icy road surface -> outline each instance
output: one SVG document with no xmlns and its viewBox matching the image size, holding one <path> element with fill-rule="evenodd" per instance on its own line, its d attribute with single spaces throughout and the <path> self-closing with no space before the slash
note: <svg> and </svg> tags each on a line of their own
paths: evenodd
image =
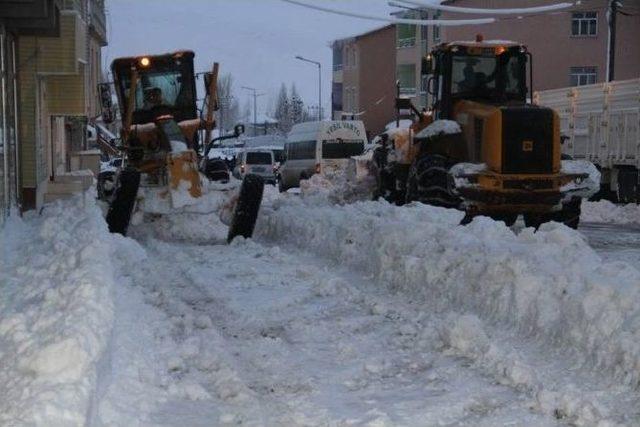
<svg viewBox="0 0 640 427">
<path fill-rule="evenodd" d="M 195 426 L 230 425 L 298 426 L 307 425 L 372 425 L 381 426 L 456 425 L 558 425 L 556 419 L 534 410 L 531 396 L 509 386 L 439 342 L 435 320 L 410 301 L 371 286 L 370 279 L 300 252 L 248 242 L 232 245 L 197 246 L 146 240 L 146 260 L 127 258 L 116 300 L 117 319 L 112 358 L 113 371 L 102 380 L 97 425 L 130 426 L 138 425 Z M 450 331 L 458 341 L 474 341 L 464 334 L 476 332 L 474 318 L 461 318 L 454 321 L 469 322 L 471 330 Z"/>
<path fill-rule="evenodd" d="M 582 222 L 578 230 L 585 235 L 591 247 L 603 257 L 606 261 L 624 261 L 637 268 L 640 267 L 640 225 L 628 224 L 615 224 L 593 223 Z"/>
</svg>

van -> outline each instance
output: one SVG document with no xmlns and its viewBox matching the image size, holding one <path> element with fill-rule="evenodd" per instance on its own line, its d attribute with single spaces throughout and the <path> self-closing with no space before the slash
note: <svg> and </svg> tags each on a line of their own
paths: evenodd
<svg viewBox="0 0 640 427">
<path fill-rule="evenodd" d="M 301 179 L 308 179 L 314 174 L 330 174 L 340 170 L 345 170 L 352 156 L 361 155 L 367 142 L 366 132 L 362 121 L 322 121 L 320 122 L 307 122 L 294 125 L 288 135 L 284 150 L 284 160 L 279 169 L 279 185 L 280 191 L 299 186 Z"/>
<path fill-rule="evenodd" d="M 243 179 L 245 175 L 250 174 L 258 175 L 267 183 L 275 184 L 276 180 L 275 171 L 276 173 L 276 166 L 273 152 L 268 149 L 245 149 L 238 154 L 233 174 L 237 179 Z"/>
</svg>

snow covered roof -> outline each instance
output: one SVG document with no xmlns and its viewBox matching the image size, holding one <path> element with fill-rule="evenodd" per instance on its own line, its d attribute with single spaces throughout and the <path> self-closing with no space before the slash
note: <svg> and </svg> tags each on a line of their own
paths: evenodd
<svg viewBox="0 0 640 427">
<path fill-rule="evenodd" d="M 388 25 L 379 26 L 363 33 L 355 34 L 351 36 L 342 37 L 342 38 L 334 40 L 330 43 L 330 47 L 337 43 L 342 43 L 363 38 L 384 30 L 390 28 L 395 27 L 395 24 L 386 24 Z"/>
</svg>

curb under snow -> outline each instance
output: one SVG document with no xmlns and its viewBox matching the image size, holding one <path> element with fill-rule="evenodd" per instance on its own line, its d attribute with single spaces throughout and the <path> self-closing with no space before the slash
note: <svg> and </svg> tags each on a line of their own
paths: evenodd
<svg viewBox="0 0 640 427">
<path fill-rule="evenodd" d="M 373 274 L 376 281 L 412 294 L 432 310 L 472 312 L 491 322 L 506 323 L 523 334 L 574 352 L 581 363 L 603 370 L 618 381 L 635 388 L 640 384 L 640 272 L 625 263 L 606 263 L 589 247 L 580 233 L 558 224 L 546 224 L 535 235 L 531 229 L 525 229 L 517 235 L 503 224 L 481 217 L 466 227 L 457 226 L 461 217 L 458 212 L 421 205 L 400 208 L 381 202 L 362 202 L 344 206 L 329 205 L 305 199 L 289 198 L 263 210 L 257 230 L 266 238 L 304 248 Z"/>
</svg>

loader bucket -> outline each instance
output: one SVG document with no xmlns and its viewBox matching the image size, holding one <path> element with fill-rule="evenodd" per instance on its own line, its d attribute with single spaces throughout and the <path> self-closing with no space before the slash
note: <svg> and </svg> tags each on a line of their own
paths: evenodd
<svg viewBox="0 0 640 427">
<path fill-rule="evenodd" d="M 192 150 L 178 152 L 171 152 L 167 154 L 167 166 L 169 182 L 169 189 L 171 196 L 173 207 L 178 208 L 189 205 L 202 196 L 202 190 L 200 177 L 198 167 L 197 154 Z"/>
</svg>

